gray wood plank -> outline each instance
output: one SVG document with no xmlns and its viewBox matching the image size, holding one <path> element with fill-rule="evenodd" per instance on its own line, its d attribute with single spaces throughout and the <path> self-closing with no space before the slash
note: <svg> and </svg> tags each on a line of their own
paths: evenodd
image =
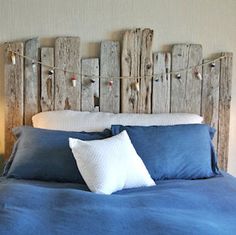
<svg viewBox="0 0 236 235">
<path fill-rule="evenodd" d="M 215 147 L 217 150 L 218 134 L 218 130 L 217 132 L 218 126 L 219 102 L 219 89 L 220 67 L 220 61 L 216 61 L 215 63 L 215 67 L 213 68 L 212 69 L 211 64 L 204 65 L 203 68 L 203 76 L 202 97 L 202 108 L 201 114 L 204 118 L 204 122 L 215 128 L 216 128 L 216 131 L 213 141 Z M 208 60 L 204 60 L 204 62 L 208 62 Z"/>
<path fill-rule="evenodd" d="M 7 97 L 5 101 L 5 153 L 4 157 L 6 160 L 10 156 L 15 139 L 12 133 L 12 128 L 23 125 L 23 112 L 24 106 L 23 108 L 24 103 L 23 90 L 24 90 L 23 86 L 24 82 L 23 74 L 24 66 L 24 61 L 22 57 L 16 55 L 16 63 L 14 66 L 11 61 L 8 49 L 5 49 L 5 62 L 4 66 L 5 80 L 5 97 Z M 18 53 L 23 55 L 24 49 L 24 42 L 19 42 L 17 43 L 11 43 L 10 45 L 12 50 Z"/>
<path fill-rule="evenodd" d="M 169 113 L 170 111 L 170 74 L 167 73 L 170 72 L 171 66 L 171 54 L 169 53 L 155 53 L 154 52 L 153 57 L 154 74 L 164 73 L 163 75 L 157 76 L 153 78 L 153 84 L 152 105 L 152 113 Z"/>
<path fill-rule="evenodd" d="M 220 69 L 220 77 L 219 110 L 219 126 L 218 133 L 219 131 L 218 140 L 218 159 L 219 167 L 224 170 L 227 170 L 228 160 L 228 156 L 229 134 L 230 115 L 231 97 L 232 75 L 232 58 L 233 54 L 231 53 L 224 53 L 221 55 L 227 56 L 229 56 L 228 57 L 221 60 Z"/>
<path fill-rule="evenodd" d="M 171 84 L 171 112 L 184 112 L 191 113 L 200 114 L 201 106 L 201 89 L 202 81 L 196 78 L 195 71 L 191 70 L 187 72 L 180 72 L 181 79 L 176 79 L 174 74 L 172 75 Z M 202 46 L 197 44 L 178 44 L 173 46 L 172 51 L 172 71 L 178 71 L 182 69 L 186 69 L 198 65 L 202 63 Z M 202 73 L 202 68 L 198 68 L 198 72 Z"/>
<path fill-rule="evenodd" d="M 80 110 L 81 96 L 81 78 L 76 74 L 77 79 L 76 86 L 73 88 L 71 78 L 73 74 L 68 72 L 66 72 L 59 70 L 55 70 L 55 109 L 58 110 L 68 110 L 66 109 Z M 56 39 L 55 46 L 55 66 L 63 69 L 68 71 L 73 71 L 80 74 L 80 37 L 60 37 Z"/>
<path fill-rule="evenodd" d="M 100 60 L 100 74 L 102 77 L 100 80 L 100 111 L 107 112 L 119 113 L 120 109 L 120 79 L 116 78 L 109 78 L 112 77 L 119 77 L 120 75 L 120 45 L 118 41 L 104 41 L 101 43 Z M 112 81 L 112 87 L 109 87 L 109 82 Z"/>
<path fill-rule="evenodd" d="M 44 113 L 44 111 L 49 111 L 54 110 L 55 89 L 55 83 L 54 74 L 49 74 L 49 70 L 51 70 L 52 69 L 46 66 L 41 66 L 41 109 Z M 42 49 L 41 47 L 41 62 L 44 64 L 54 67 L 54 48 L 47 47 L 43 47 Z"/>
<path fill-rule="evenodd" d="M 97 58 L 93 58 L 89 59 L 82 59 L 82 75 L 83 73 L 82 80 L 82 111 L 99 111 L 99 63 L 99 59 Z M 83 75 L 94 75 L 88 77 Z"/>
<path fill-rule="evenodd" d="M 121 72 L 123 77 L 136 77 L 140 76 L 141 45 L 142 33 L 141 29 L 135 29 L 133 30 L 129 30 L 124 33 L 123 39 L 122 56 L 121 60 L 122 64 Z M 121 79 L 121 111 L 127 113 L 136 113 L 140 110 L 138 108 L 139 102 L 139 92 L 135 89 L 135 84 L 140 85 L 140 79 L 133 78 Z"/>
<path fill-rule="evenodd" d="M 122 85 L 121 89 L 122 95 L 121 108 L 122 112 L 137 113 L 151 113 L 151 103 L 152 81 L 153 64 L 152 59 L 152 50 L 153 30 L 149 29 L 140 30 L 139 28 L 134 30 L 130 30 L 125 32 L 123 39 L 122 58 L 122 76 L 127 77 L 143 77 L 141 78 L 130 78 L 122 80 Z M 135 89 L 137 84 L 139 87 L 139 91 Z"/>
<path fill-rule="evenodd" d="M 32 116 L 37 113 L 39 112 L 39 66 L 38 64 L 34 62 L 39 60 L 39 43 L 38 38 L 32 38 L 34 39 L 27 40 L 25 43 L 25 56 L 29 57 L 33 59 L 34 61 L 31 60 L 25 59 L 24 70 L 25 81 L 24 82 L 24 124 L 27 125 L 32 125 Z"/>
<path fill-rule="evenodd" d="M 153 69 L 152 54 L 153 34 L 153 30 L 147 28 L 142 31 L 141 57 L 141 66 L 140 73 L 141 77 L 143 77 L 140 81 L 139 103 L 138 107 L 139 111 L 139 113 L 151 113 L 151 103 L 152 83 L 152 77 Z"/>
</svg>

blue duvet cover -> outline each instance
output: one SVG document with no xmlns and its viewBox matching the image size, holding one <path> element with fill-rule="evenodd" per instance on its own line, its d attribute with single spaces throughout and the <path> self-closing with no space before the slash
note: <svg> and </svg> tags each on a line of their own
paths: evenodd
<svg viewBox="0 0 236 235">
<path fill-rule="evenodd" d="M 158 181 L 157 186 L 146 188 L 133 189 L 120 191 L 110 196 L 103 195 L 99 195 L 89 192 L 86 186 L 75 184 L 40 182 L 42 181 L 28 181 L 0 178 L 0 235 L 6 235 L 31 234 L 35 235 L 40 234 L 44 235 L 51 234 L 66 234 L 70 235 L 77 234 L 133 234 L 137 235 L 160 234 L 195 234 L 199 235 L 236 234 L 236 179 L 229 175 L 225 174 L 223 176 L 202 180 L 174 180 Z"/>
</svg>

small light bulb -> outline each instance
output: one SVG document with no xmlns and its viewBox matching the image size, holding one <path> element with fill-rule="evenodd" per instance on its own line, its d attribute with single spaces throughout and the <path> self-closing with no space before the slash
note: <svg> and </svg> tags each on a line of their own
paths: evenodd
<svg viewBox="0 0 236 235">
<path fill-rule="evenodd" d="M 76 83 L 77 79 L 75 75 L 72 75 L 71 79 L 72 83 L 72 86 L 75 87 L 76 87 Z"/>
<path fill-rule="evenodd" d="M 176 75 L 176 79 L 179 79 L 177 80 L 181 79 L 181 74 L 179 73 L 177 74 Z"/>
<path fill-rule="evenodd" d="M 48 75 L 51 76 L 54 74 L 54 70 L 52 69 L 51 68 L 48 72 Z"/>
<path fill-rule="evenodd" d="M 36 72 L 36 67 L 37 67 L 35 62 L 33 60 L 32 64 L 32 68 L 34 73 Z"/>
<path fill-rule="evenodd" d="M 13 65 L 17 64 L 16 63 L 16 56 L 14 52 L 11 52 L 11 60 Z"/>
<path fill-rule="evenodd" d="M 113 81 L 111 79 L 108 83 L 109 91 L 111 91 L 113 86 Z"/>
<path fill-rule="evenodd" d="M 200 72 L 196 72 L 196 77 L 200 80 L 202 80 L 202 76 Z"/>
<path fill-rule="evenodd" d="M 135 85 L 135 89 L 138 93 L 140 90 L 139 82 L 136 82 Z"/>
<path fill-rule="evenodd" d="M 216 66 L 215 62 L 212 62 L 210 65 L 211 68 L 215 68 Z"/>
</svg>

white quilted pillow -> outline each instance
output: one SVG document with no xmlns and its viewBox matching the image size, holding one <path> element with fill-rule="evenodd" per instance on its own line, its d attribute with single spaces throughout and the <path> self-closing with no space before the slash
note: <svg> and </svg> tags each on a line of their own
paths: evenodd
<svg viewBox="0 0 236 235">
<path fill-rule="evenodd" d="M 117 135 L 103 140 L 84 141 L 77 139 L 70 138 L 69 143 L 81 174 L 90 190 L 93 192 L 101 194 L 110 194 L 114 192 L 125 188 L 129 188 L 145 186 L 152 186 L 156 184 L 151 178 L 143 162 L 136 152 L 132 144 L 126 131 L 124 131 Z"/>
<path fill-rule="evenodd" d="M 99 112 L 83 112 L 67 110 L 57 111 L 42 112 L 37 114 L 32 118 L 34 127 L 39 128 L 59 130 L 72 131 L 102 131 L 106 128 L 111 128 L 111 124 L 130 125 L 138 125 L 142 126 L 159 125 L 167 125 L 188 124 L 201 123 L 203 119 L 202 117 L 196 114 L 182 113 L 178 113 L 146 114 L 132 114 L 122 113 L 118 114 Z"/>
</svg>

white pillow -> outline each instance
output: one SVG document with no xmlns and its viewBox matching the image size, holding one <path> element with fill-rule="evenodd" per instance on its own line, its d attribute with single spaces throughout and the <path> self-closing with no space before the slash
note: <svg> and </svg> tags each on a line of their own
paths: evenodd
<svg viewBox="0 0 236 235">
<path fill-rule="evenodd" d="M 37 114 L 32 118 L 33 122 L 33 126 L 39 128 L 59 130 L 72 131 L 102 131 L 106 128 L 111 128 L 111 124 L 130 125 L 140 125 L 144 126 L 157 125 L 166 125 L 189 124 L 201 123 L 203 119 L 201 116 L 195 114 L 181 113 L 173 113 L 151 114 L 132 114 L 122 113 L 118 114 L 99 112 L 83 112 L 67 110 L 61 111 L 54 111 L 44 112 Z"/>
<path fill-rule="evenodd" d="M 69 143 L 76 161 L 79 170 L 88 187 L 93 192 L 101 194 L 110 194 L 114 192 L 125 188 L 129 188 L 145 186 L 153 186 L 155 184 L 148 172 L 143 162 L 136 152 L 126 131 L 124 131 L 117 135 L 103 140 L 84 141 L 77 139 L 69 138 Z"/>
</svg>

